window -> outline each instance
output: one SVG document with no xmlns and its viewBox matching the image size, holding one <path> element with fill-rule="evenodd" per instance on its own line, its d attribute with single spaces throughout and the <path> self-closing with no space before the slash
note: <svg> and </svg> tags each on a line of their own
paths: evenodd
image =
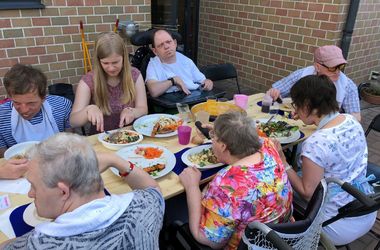
<svg viewBox="0 0 380 250">
<path fill-rule="evenodd" d="M 41 2 L 41 0 L 14 0 L 10 1 L 6 0 L 0 0 L 0 10 L 20 9 L 41 9 L 45 8 L 45 4 L 44 6 Z"/>
</svg>

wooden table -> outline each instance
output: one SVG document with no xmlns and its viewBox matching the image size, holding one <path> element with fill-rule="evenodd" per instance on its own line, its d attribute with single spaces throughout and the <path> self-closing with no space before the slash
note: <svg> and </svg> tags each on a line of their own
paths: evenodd
<svg viewBox="0 0 380 250">
<path fill-rule="evenodd" d="M 184 192 L 184 188 L 180 182 L 178 175 L 172 172 L 157 180 L 165 199 L 168 199 L 181 193 Z M 119 177 L 113 174 L 110 169 L 101 174 L 102 175 L 106 189 L 113 194 L 119 194 L 126 193 L 131 191 L 130 187 Z M 151 143 L 165 147 L 174 153 L 175 153 L 187 147 L 192 147 L 197 145 L 191 143 L 185 146 L 179 144 L 177 136 L 165 138 L 157 138 L 145 137 L 141 143 Z M 261 93 L 250 96 L 247 111 L 248 116 L 255 118 L 268 118 L 272 115 L 261 112 L 261 107 L 257 106 L 257 102 L 262 100 L 264 94 Z M 8 193 L 13 208 L 34 201 L 25 195 Z M 302 121 L 295 121 L 290 119 L 287 121 L 293 125 L 298 125 L 305 136 L 303 139 L 307 138 L 315 129 L 315 126 L 307 126 L 303 125 Z M 97 139 L 97 135 L 88 136 L 88 140 L 93 146 L 95 151 L 100 152 L 108 152 L 112 151 L 103 146 Z M 2 242 L 8 238 L 4 234 L 0 232 L 0 242 Z M 292 145 L 299 143 L 299 141 L 289 144 Z M 194 128 L 194 123 L 189 124 Z M 203 182 L 208 181 L 211 177 L 203 181 Z M 195 134 L 195 128 L 191 133 Z M 5 160 L 4 159 L 0 159 L 0 163 Z M 0 192 L 0 195 L 5 194 Z M 4 211 L 0 211 L 1 214 Z"/>
</svg>

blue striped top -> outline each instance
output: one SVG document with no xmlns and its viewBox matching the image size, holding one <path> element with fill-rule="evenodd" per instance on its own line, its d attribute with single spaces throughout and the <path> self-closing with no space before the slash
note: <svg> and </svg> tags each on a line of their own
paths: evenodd
<svg viewBox="0 0 380 250">
<path fill-rule="evenodd" d="M 65 98 L 60 96 L 48 95 L 46 98 L 51 107 L 54 119 L 60 132 L 62 132 L 66 129 L 70 127 L 69 120 L 72 107 L 71 101 Z M 17 143 L 12 135 L 11 122 L 11 115 L 13 104 L 12 100 L 0 105 L 0 148 L 9 148 Z M 34 125 L 42 122 L 43 117 L 41 109 L 29 122 Z"/>
</svg>

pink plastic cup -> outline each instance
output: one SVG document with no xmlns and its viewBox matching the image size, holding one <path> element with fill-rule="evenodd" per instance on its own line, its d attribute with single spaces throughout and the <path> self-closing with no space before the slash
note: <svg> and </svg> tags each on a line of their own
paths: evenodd
<svg viewBox="0 0 380 250">
<path fill-rule="evenodd" d="M 178 127 L 178 136 L 179 142 L 181 145 L 185 145 L 189 144 L 191 135 L 192 128 L 189 126 L 183 125 Z"/>
<path fill-rule="evenodd" d="M 243 94 L 235 94 L 234 97 L 234 101 L 235 105 L 236 105 L 245 110 L 247 109 L 248 101 L 248 96 Z"/>
</svg>

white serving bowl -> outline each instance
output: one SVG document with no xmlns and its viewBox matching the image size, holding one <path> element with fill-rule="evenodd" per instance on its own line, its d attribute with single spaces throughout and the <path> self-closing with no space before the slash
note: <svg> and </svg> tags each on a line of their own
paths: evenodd
<svg viewBox="0 0 380 250">
<path fill-rule="evenodd" d="M 118 150 L 127 146 L 133 145 L 139 143 L 143 140 L 143 136 L 139 133 L 135 131 L 131 130 L 120 130 L 123 131 L 127 131 L 135 133 L 139 136 L 139 139 L 136 141 L 130 143 L 122 144 L 117 144 L 108 142 L 103 139 L 107 136 L 108 136 L 108 134 L 104 132 L 98 135 L 98 139 L 103 145 L 105 147 L 112 150 Z M 118 131 L 118 129 L 116 129 L 114 130 L 110 131 L 107 133 L 111 134 Z"/>
<path fill-rule="evenodd" d="M 23 154 L 31 147 L 39 143 L 39 141 L 30 141 L 26 142 L 20 143 L 17 144 L 12 146 L 5 151 L 4 156 L 5 159 L 8 160 L 14 156 L 19 154 Z"/>
</svg>

